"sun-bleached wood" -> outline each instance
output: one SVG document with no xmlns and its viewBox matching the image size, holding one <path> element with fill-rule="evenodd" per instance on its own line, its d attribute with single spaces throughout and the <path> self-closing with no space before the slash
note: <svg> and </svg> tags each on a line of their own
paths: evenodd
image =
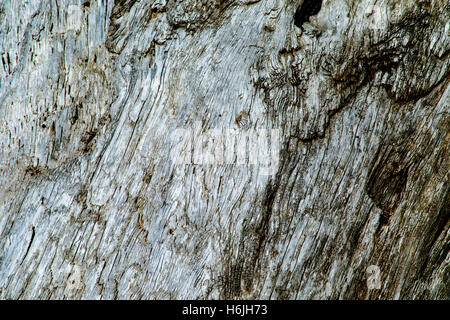
<svg viewBox="0 0 450 320">
<path fill-rule="evenodd" d="M 298 27 L 293 19 L 304 1 L 270 0 L 124 0 L 36 0 L 24 1 L 0 0 L 0 299 L 232 299 L 450 299 L 449 257 L 449 54 L 450 6 L 445 0 L 323 0 L 320 12 Z M 252 163 L 176 163 L 171 155 L 177 144 L 172 135 L 178 128 L 192 132 L 194 145 L 209 130 L 240 132 L 265 129 L 279 133 L 278 163 L 273 174 L 262 174 L 262 167 Z M 379 271 L 379 281 L 371 287 L 371 276 Z"/>
</svg>

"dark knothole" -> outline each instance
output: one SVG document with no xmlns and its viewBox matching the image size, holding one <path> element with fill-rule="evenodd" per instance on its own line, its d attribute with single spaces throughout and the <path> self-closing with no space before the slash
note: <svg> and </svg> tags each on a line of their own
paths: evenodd
<svg viewBox="0 0 450 320">
<path fill-rule="evenodd" d="M 302 27 L 305 22 L 309 22 L 309 18 L 319 13 L 322 4 L 322 0 L 304 0 L 301 6 L 298 7 L 294 16 L 294 23 L 295 25 L 303 30 L 303 27 Z"/>
</svg>

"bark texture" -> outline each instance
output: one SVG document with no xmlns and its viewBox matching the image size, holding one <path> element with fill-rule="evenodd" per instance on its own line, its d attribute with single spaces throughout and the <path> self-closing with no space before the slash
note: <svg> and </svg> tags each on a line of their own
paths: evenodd
<svg viewBox="0 0 450 320">
<path fill-rule="evenodd" d="M 26 1 L 0 0 L 0 299 L 256 299 L 450 299 L 449 174 L 450 170 L 449 61 L 450 4 L 445 0 L 325 0 L 321 1 L 287 0 L 32 0 Z M 171 155 L 180 146 L 171 134 L 181 127 L 193 130 L 192 145 L 204 143 L 199 137 L 210 129 L 245 131 L 258 128 L 279 130 L 279 149 L 272 145 L 273 174 L 262 174 L 262 166 L 249 163 L 176 163 Z M 372 271 L 379 277 L 379 285 L 370 286 Z"/>
</svg>

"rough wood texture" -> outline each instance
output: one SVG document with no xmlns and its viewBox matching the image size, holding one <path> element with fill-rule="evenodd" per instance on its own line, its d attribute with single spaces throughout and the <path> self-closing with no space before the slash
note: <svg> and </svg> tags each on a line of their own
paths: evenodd
<svg viewBox="0 0 450 320">
<path fill-rule="evenodd" d="M 446 0 L 323 0 L 319 13 L 301 0 L 153 0 L 38 0 L 24 1 L 0 0 L 0 299 L 167 299 L 202 298 L 323 299 L 450 298 L 449 213 L 450 132 L 449 113 L 449 54 L 450 6 Z M 275 170 L 267 174 L 259 164 L 246 161 L 176 162 L 173 150 L 183 150 L 173 135 L 179 129 L 193 133 L 193 145 L 204 144 L 200 137 L 210 130 L 237 130 L 238 134 L 266 128 L 279 134 L 279 145 L 271 143 L 271 164 Z M 371 276 L 379 271 L 379 283 L 371 287 Z"/>
</svg>

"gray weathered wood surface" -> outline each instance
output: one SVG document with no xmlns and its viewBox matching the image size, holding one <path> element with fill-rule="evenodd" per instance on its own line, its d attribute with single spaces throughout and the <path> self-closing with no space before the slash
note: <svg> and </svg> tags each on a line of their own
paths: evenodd
<svg viewBox="0 0 450 320">
<path fill-rule="evenodd" d="M 301 27 L 295 25 L 294 14 L 304 1 L 272 0 L 115 0 L 0 0 L 0 299 L 188 299 L 202 298 L 323 299 L 450 298 L 449 211 L 450 134 L 449 109 L 449 60 L 450 6 L 446 0 L 324 0 L 320 12 Z M 201 143 L 202 134 L 210 130 L 246 132 L 267 128 L 279 134 L 279 147 L 271 142 L 273 174 L 266 173 L 262 165 L 248 162 L 177 163 L 172 154 L 181 147 L 173 136 L 178 128 L 193 133 L 193 144 Z"/>
</svg>

